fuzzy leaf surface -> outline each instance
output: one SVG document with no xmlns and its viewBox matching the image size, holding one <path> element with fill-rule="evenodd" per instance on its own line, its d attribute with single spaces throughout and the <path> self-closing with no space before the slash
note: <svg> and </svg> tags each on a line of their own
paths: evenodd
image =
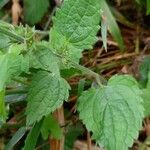
<svg viewBox="0 0 150 150">
<path fill-rule="evenodd" d="M 143 107 L 141 103 L 142 102 L 142 98 L 140 96 L 140 89 L 139 91 L 137 86 L 135 89 L 136 83 L 131 86 L 125 86 L 129 84 L 131 85 L 131 80 L 128 79 L 128 77 L 124 76 L 119 77 L 121 76 L 116 76 L 109 80 L 108 85 L 103 87 L 104 88 L 98 88 L 96 89 L 92 88 L 89 90 L 82 93 L 78 100 L 78 106 L 77 108 L 79 112 L 79 116 L 82 121 L 86 125 L 87 129 L 93 132 L 93 137 L 99 144 L 104 146 L 107 150 L 116 150 L 120 149 L 122 150 L 126 150 L 133 144 L 133 140 L 137 138 L 138 136 L 138 131 L 142 127 L 143 111 L 144 113 Z M 118 85 L 118 78 L 119 78 L 120 82 Z M 129 81 L 129 83 L 126 82 Z"/>
<path fill-rule="evenodd" d="M 63 104 L 63 101 L 68 99 L 70 86 L 68 84 L 63 78 L 59 77 L 59 78 L 53 74 L 45 71 L 39 71 L 34 77 L 30 87 L 28 96 L 27 101 L 28 101 L 26 115 L 27 113 L 27 124 L 30 125 L 37 121 L 41 120 L 43 116 L 45 116 L 49 114 L 55 110 Z"/>
<path fill-rule="evenodd" d="M 50 39 L 52 46 L 54 49 L 62 54 L 64 54 L 69 57 L 73 60 L 77 62 L 81 56 L 81 52 L 85 49 L 91 49 L 93 44 L 97 41 L 96 35 L 97 33 L 99 28 L 100 16 L 100 5 L 99 0 L 75 0 L 77 1 L 71 0 L 65 0 L 62 5 L 60 9 L 59 7 L 56 12 L 56 16 L 53 19 L 53 27 L 50 32 Z"/>
</svg>

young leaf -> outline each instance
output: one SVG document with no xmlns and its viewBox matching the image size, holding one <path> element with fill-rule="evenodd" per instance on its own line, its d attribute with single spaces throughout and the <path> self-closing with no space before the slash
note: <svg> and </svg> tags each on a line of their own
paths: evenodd
<svg viewBox="0 0 150 150">
<path fill-rule="evenodd" d="M 83 92 L 83 94 L 79 97 L 78 102 L 78 106 L 77 108 L 79 112 L 79 116 L 82 121 L 86 125 L 87 129 L 93 132 L 93 138 L 95 138 L 97 142 L 98 143 L 102 145 L 107 149 L 112 150 L 126 150 L 133 144 L 133 140 L 138 137 L 138 130 L 142 127 L 143 111 L 144 111 L 141 103 L 142 99 L 140 96 L 140 90 L 137 90 L 139 88 L 135 86 L 134 84 L 134 88 L 133 88 L 127 85 L 131 85 L 131 80 L 128 80 L 128 78 L 122 76 L 122 80 L 118 85 L 118 77 L 121 78 L 117 76 L 113 78 L 113 83 L 111 78 L 109 83 L 108 84 L 108 85 L 102 88 L 95 89 L 93 88 L 87 91 Z M 133 89 L 136 87 L 136 90 Z M 126 82 L 129 81 L 129 83 Z"/>
<path fill-rule="evenodd" d="M 62 135 L 62 131 L 58 123 L 51 114 L 49 115 L 48 116 L 44 118 L 43 123 L 41 128 L 41 132 L 43 139 L 45 139 L 46 140 L 49 136 L 50 134 L 53 138 L 60 139 L 61 139 Z"/>
<path fill-rule="evenodd" d="M 13 136 L 11 140 L 9 142 L 5 147 L 4 150 L 12 150 L 13 148 L 16 144 L 24 135 L 26 131 L 26 128 L 25 127 L 21 127 Z"/>
<path fill-rule="evenodd" d="M 124 43 L 121 35 L 120 30 L 115 20 L 114 16 L 113 16 L 107 3 L 105 0 L 101 0 L 99 1 L 101 8 L 101 10 L 105 12 L 103 12 L 105 19 L 106 17 L 106 23 L 110 32 L 112 35 L 114 39 L 115 39 L 119 46 L 122 51 L 124 48 Z"/>
<path fill-rule="evenodd" d="M 7 116 L 5 105 L 5 101 L 4 96 L 5 98 L 5 92 L 4 91 L 0 91 L 0 128 L 6 120 Z"/>
<path fill-rule="evenodd" d="M 25 21 L 31 25 L 35 25 L 34 24 L 39 22 L 42 18 L 46 12 L 49 6 L 49 0 L 24 0 L 24 9 Z"/>
<path fill-rule="evenodd" d="M 39 44 L 35 46 L 36 48 L 32 50 L 32 52 L 33 53 L 29 54 L 30 60 L 30 64 L 31 66 L 29 67 L 33 67 L 38 69 L 39 68 L 49 71 L 58 75 L 60 74 L 59 71 L 59 67 L 60 61 L 59 63 L 59 58 L 56 56 L 54 54 L 51 50 L 44 46 L 40 44 Z"/>
<path fill-rule="evenodd" d="M 99 28 L 100 16 L 100 4 L 99 0 L 65 0 L 62 5 L 61 9 L 58 8 L 56 14 L 55 18 L 53 18 L 53 27 L 50 32 L 50 38 L 51 44 L 53 48 L 54 49 L 63 55 L 67 55 L 66 56 L 71 58 L 71 60 L 78 62 L 80 57 L 81 57 L 81 52 L 85 49 L 91 49 L 93 44 L 97 41 L 96 35 Z"/>
<path fill-rule="evenodd" d="M 42 121 L 41 121 L 37 123 L 36 123 L 29 133 L 26 139 L 24 148 L 22 149 L 25 150 L 34 150 L 34 149 L 36 145 L 37 140 L 40 134 L 41 124 L 42 126 Z"/>
<path fill-rule="evenodd" d="M 45 116 L 49 114 L 55 110 L 63 104 L 63 101 L 68 99 L 70 86 L 68 84 L 63 78 L 56 76 L 54 74 L 46 72 L 47 71 L 39 71 L 34 77 L 30 87 L 28 96 L 27 101 L 28 101 L 26 113 L 27 115 L 27 124 L 30 125 L 37 121 L 41 120 L 43 116 Z"/>
</svg>

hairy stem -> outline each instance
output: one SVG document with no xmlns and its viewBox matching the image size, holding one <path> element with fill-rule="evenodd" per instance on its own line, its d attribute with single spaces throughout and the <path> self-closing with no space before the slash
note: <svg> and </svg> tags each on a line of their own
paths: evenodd
<svg viewBox="0 0 150 150">
<path fill-rule="evenodd" d="M 85 67 L 73 62 L 71 62 L 73 66 L 74 67 L 79 70 L 84 74 L 95 79 L 98 85 L 101 85 L 99 86 L 103 87 L 102 81 L 105 81 L 105 79 L 101 76 L 98 74 L 94 72 L 88 68 Z"/>
<path fill-rule="evenodd" d="M 66 60 L 72 64 L 72 68 L 73 67 L 81 71 L 83 75 L 84 74 L 87 75 L 89 77 L 94 78 L 98 85 L 102 87 L 103 87 L 103 83 L 102 85 L 103 81 L 105 84 L 106 81 L 102 76 L 96 73 L 88 68 L 85 67 L 70 60 L 70 59 Z M 64 58 L 60 55 L 55 53 L 52 53 L 58 57 L 58 58 L 62 59 Z"/>
</svg>

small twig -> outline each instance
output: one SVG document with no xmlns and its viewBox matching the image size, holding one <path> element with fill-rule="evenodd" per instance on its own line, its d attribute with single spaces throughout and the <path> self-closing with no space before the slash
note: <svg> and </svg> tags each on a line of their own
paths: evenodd
<svg viewBox="0 0 150 150">
<path fill-rule="evenodd" d="M 103 47 L 99 49 L 98 48 L 98 52 L 94 58 L 94 60 L 92 64 L 92 67 L 95 66 L 97 58 L 100 56 L 103 51 Z"/>
<path fill-rule="evenodd" d="M 122 54 L 117 56 L 116 55 L 108 58 L 102 58 L 99 60 L 103 63 L 100 64 L 104 64 L 109 62 L 113 60 L 117 60 L 130 57 L 138 55 L 135 53 L 124 53 L 126 54 Z"/>
<path fill-rule="evenodd" d="M 13 3 L 12 8 L 12 23 L 13 25 L 17 25 L 19 20 L 20 15 L 21 17 L 22 9 L 19 3 L 19 0 L 12 0 Z"/>
<path fill-rule="evenodd" d="M 49 142 L 45 142 L 47 143 L 44 143 L 40 145 L 36 148 L 34 149 L 37 150 L 38 150 L 49 144 Z"/>
<path fill-rule="evenodd" d="M 139 36 L 140 30 L 139 24 L 138 26 L 137 24 L 136 32 L 137 36 L 136 34 L 135 47 L 135 53 L 138 54 L 139 54 L 140 48 L 140 36 L 139 38 L 140 34 Z"/>
<path fill-rule="evenodd" d="M 96 81 L 99 86 L 103 87 L 103 86 L 102 82 L 106 80 L 103 78 L 103 77 L 96 73 L 91 70 L 90 69 L 80 65 L 73 62 L 71 62 L 73 66 L 74 67 L 79 70 L 84 74 L 90 77 L 95 78 Z"/>
<path fill-rule="evenodd" d="M 71 63 L 72 67 L 73 67 L 81 71 L 82 73 L 83 74 L 88 76 L 89 77 L 94 78 L 97 83 L 100 87 L 103 87 L 103 84 L 101 83 L 106 83 L 105 77 L 104 79 L 101 75 L 100 75 L 94 72 L 88 68 L 85 67 L 70 60 L 70 59 L 66 60 Z M 63 56 L 60 55 L 53 52 L 53 54 L 57 56 L 58 58 L 63 59 Z"/>
<path fill-rule="evenodd" d="M 52 11 L 50 15 L 49 16 L 48 20 L 44 28 L 44 31 L 46 31 L 49 27 L 52 20 L 52 18 L 56 10 L 57 6 L 55 6 Z"/>
<path fill-rule="evenodd" d="M 118 47 L 118 44 L 115 42 L 108 39 L 107 38 L 107 43 L 108 45 L 112 45 Z M 102 42 L 102 38 L 100 37 L 98 37 L 98 40 Z"/>
<path fill-rule="evenodd" d="M 49 33 L 49 31 L 47 31 L 35 30 L 35 33 L 43 35 L 48 35 Z"/>
</svg>

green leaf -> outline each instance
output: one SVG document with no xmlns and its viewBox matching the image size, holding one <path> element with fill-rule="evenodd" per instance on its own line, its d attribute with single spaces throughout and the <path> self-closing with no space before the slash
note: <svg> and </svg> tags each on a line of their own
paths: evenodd
<svg viewBox="0 0 150 150">
<path fill-rule="evenodd" d="M 50 71 L 58 75 L 60 74 L 59 71 L 60 62 L 59 58 L 55 55 L 54 54 L 50 49 L 45 46 L 41 44 L 37 44 L 35 47 L 35 49 L 33 49 L 31 54 L 29 54 L 30 60 L 30 67 L 36 68 L 38 69 L 40 68 L 45 70 Z"/>
<path fill-rule="evenodd" d="M 149 116 L 150 114 L 150 89 L 143 89 L 142 92 L 143 104 L 144 110 L 144 114 L 145 116 Z"/>
<path fill-rule="evenodd" d="M 112 76 L 109 80 L 109 83 L 107 84 L 116 85 L 120 85 L 129 86 L 131 89 L 131 87 L 135 87 L 138 88 L 138 83 L 137 82 L 132 76 L 128 75 L 116 75 Z"/>
<path fill-rule="evenodd" d="M 77 94 L 79 97 L 84 90 L 85 84 L 85 79 L 81 79 L 80 81 L 79 79 L 78 85 L 78 89 Z"/>
<path fill-rule="evenodd" d="M 145 116 L 149 116 L 150 114 L 150 71 L 148 74 L 148 80 L 146 86 L 146 88 L 142 90 L 143 106 L 145 111 L 144 112 Z"/>
<path fill-rule="evenodd" d="M 142 99 L 140 95 L 140 91 L 137 86 L 135 91 L 135 84 L 131 84 L 133 83 L 128 77 L 124 76 L 116 76 L 108 81 L 108 85 L 101 88 L 96 89 L 92 88 L 82 93 L 78 100 L 78 106 L 77 108 L 79 112 L 79 116 L 82 121 L 86 125 L 87 129 L 93 132 L 93 137 L 99 144 L 104 146 L 106 149 L 113 150 L 126 150 L 131 147 L 134 141 L 138 136 L 138 130 L 142 127 L 143 111 L 144 113 L 143 107 L 141 103 Z M 133 88 L 127 85 L 134 85 Z"/>
<path fill-rule="evenodd" d="M 150 0 L 146 0 L 146 4 L 147 8 L 146 15 L 150 15 Z"/>
<path fill-rule="evenodd" d="M 5 91 L 0 91 L 0 128 L 3 124 L 3 122 L 4 124 L 7 118 L 7 115 L 5 105 L 5 98 L 4 100 L 5 96 Z"/>
<path fill-rule="evenodd" d="M 26 47 L 27 46 L 23 43 L 24 44 L 21 44 L 14 43 L 10 45 L 8 51 L 9 53 L 13 53 L 17 55 L 18 55 L 23 51 L 25 51 Z"/>
<path fill-rule="evenodd" d="M 12 77 L 20 75 L 21 72 L 28 72 L 29 66 L 30 65 L 27 65 L 29 60 L 25 59 L 22 55 L 20 55 L 13 53 L 8 53 L 4 55 L 0 55 L 0 69 L 1 67 L 0 72 L 0 91 L 4 89 L 5 87 L 6 81 L 7 83 L 10 79 Z"/>
<path fill-rule="evenodd" d="M 57 139 L 61 139 L 63 134 L 62 131 L 62 130 L 59 125 L 58 123 L 51 114 L 46 117 L 44 119 L 41 129 L 41 131 L 43 139 L 45 139 L 46 140 L 49 136 L 50 134 L 53 138 Z"/>
<path fill-rule="evenodd" d="M 45 14 L 47 12 L 49 5 L 49 0 L 31 0 L 33 1 L 29 0 L 24 0 L 24 9 L 25 21 L 31 25 L 35 25 L 34 24 L 39 22 Z"/>
<path fill-rule="evenodd" d="M 106 19 L 106 23 L 108 28 L 114 39 L 115 39 L 119 46 L 122 51 L 124 48 L 124 43 L 121 35 L 120 30 L 115 20 L 114 16 L 113 16 L 111 11 L 106 1 L 105 0 L 101 0 L 99 1 L 101 8 L 102 12 L 103 10 L 103 15 Z"/>
<path fill-rule="evenodd" d="M 1 33 L 0 34 L 0 50 L 2 50 L 8 48 L 8 47 L 10 44 L 10 39 L 5 35 Z"/>
<path fill-rule="evenodd" d="M 27 101 L 28 101 L 26 113 L 27 115 L 27 124 L 30 125 L 37 121 L 41 120 L 43 116 L 45 116 L 49 114 L 55 110 L 63 104 L 63 101 L 68 99 L 70 86 L 68 84 L 63 78 L 56 76 L 54 74 L 46 72 L 47 71 L 39 71 L 34 77 L 30 87 L 28 96 Z"/>
<path fill-rule="evenodd" d="M 112 76 L 109 80 L 108 86 L 109 85 L 115 85 L 113 86 L 118 85 L 123 85 L 129 87 L 130 87 L 131 91 L 132 89 L 133 91 L 139 93 L 137 94 L 141 94 L 143 93 L 139 91 L 139 85 L 135 78 L 131 77 L 133 76 L 127 75 L 116 75 Z"/>
<path fill-rule="evenodd" d="M 0 55 L 0 91 L 2 91 L 4 89 L 5 83 L 8 77 L 7 71 L 9 70 L 7 69 L 8 67 L 7 68 L 8 64 L 8 60 L 6 56 L 4 55 Z"/>
<path fill-rule="evenodd" d="M 117 21 L 123 25 L 124 25 L 130 28 L 135 28 L 135 27 L 134 23 L 132 23 L 118 10 L 116 10 L 118 9 L 112 6 L 108 7 L 110 8 L 113 15 Z"/>
<path fill-rule="evenodd" d="M 78 62 L 81 57 L 81 52 L 85 49 L 91 49 L 93 44 L 97 41 L 96 33 L 98 32 L 100 20 L 100 5 L 99 0 L 75 0 L 77 1 L 71 0 L 65 0 L 62 5 L 60 9 L 59 7 L 56 12 L 56 16 L 53 19 L 53 27 L 50 32 L 50 39 L 52 47 L 58 52 L 62 54 L 63 56 L 68 58 L 68 57 L 73 61 L 74 61 Z"/>
<path fill-rule="evenodd" d="M 25 150 L 34 150 L 34 149 L 36 145 L 37 140 L 40 134 L 41 124 L 42 126 L 42 121 L 40 121 L 40 122 L 35 124 L 33 128 L 32 126 L 32 128 L 26 139 L 24 148 L 22 149 Z"/>
<path fill-rule="evenodd" d="M 149 70 L 148 76 L 148 80 L 146 85 L 146 89 L 150 90 L 150 72 Z"/>
<path fill-rule="evenodd" d="M 5 147 L 4 150 L 12 150 L 19 140 L 25 135 L 26 129 L 25 127 L 21 127 L 13 136 L 11 140 L 9 142 Z"/>
<path fill-rule="evenodd" d="M 140 83 L 145 87 L 147 83 L 148 79 L 148 75 L 150 71 L 150 56 L 146 56 L 141 64 L 139 69 L 140 75 Z"/>
</svg>

